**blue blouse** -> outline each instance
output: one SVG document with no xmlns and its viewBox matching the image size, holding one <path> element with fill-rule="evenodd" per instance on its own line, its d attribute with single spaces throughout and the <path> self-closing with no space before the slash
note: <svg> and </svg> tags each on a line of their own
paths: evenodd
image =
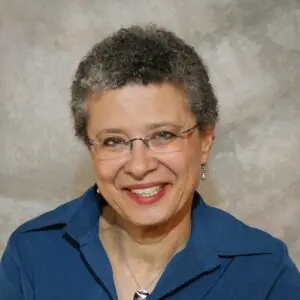
<svg viewBox="0 0 300 300">
<path fill-rule="evenodd" d="M 190 299 L 223 300 L 300 300 L 300 274 L 288 255 L 288 251 L 284 243 L 261 231 L 247 226 L 224 211 L 206 205 L 198 193 L 195 193 L 192 217 L 192 233 L 184 250 L 175 255 L 166 268 L 155 289 L 147 299 L 164 299 L 185 300 Z M 79 198 L 69 202 L 22 225 L 11 235 L 1 260 L 0 271 L 0 300 L 112 300 L 117 299 L 110 262 L 98 237 L 98 223 L 105 200 L 96 193 L 96 187 L 93 186 Z"/>
</svg>

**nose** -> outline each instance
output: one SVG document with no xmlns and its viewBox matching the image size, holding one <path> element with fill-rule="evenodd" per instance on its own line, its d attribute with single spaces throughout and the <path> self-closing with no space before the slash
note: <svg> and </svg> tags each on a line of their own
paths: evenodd
<svg viewBox="0 0 300 300">
<path fill-rule="evenodd" d="M 128 160 L 124 168 L 125 172 L 133 177 L 138 180 L 143 178 L 149 173 L 153 171 L 157 168 L 158 164 L 158 161 L 151 155 L 151 151 L 146 145 L 143 140 L 137 139 L 132 143 L 131 148 L 131 152 L 129 156 Z"/>
</svg>

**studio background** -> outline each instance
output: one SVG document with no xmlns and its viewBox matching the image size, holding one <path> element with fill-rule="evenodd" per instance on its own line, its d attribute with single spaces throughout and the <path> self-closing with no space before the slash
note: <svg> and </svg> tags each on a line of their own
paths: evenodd
<svg viewBox="0 0 300 300">
<path fill-rule="evenodd" d="M 195 47 L 207 64 L 220 104 L 221 121 L 218 126 L 217 137 L 208 166 L 208 180 L 199 186 L 199 190 L 208 203 L 224 209 L 250 225 L 266 230 L 287 243 L 292 257 L 300 268 L 300 100 L 300 2 L 296 0 L 176 0 L 163 1 L 159 0 L 72 0 L 0 0 L 0 255 L 10 234 L 21 223 L 81 194 L 93 181 L 93 173 L 87 153 L 84 148 L 73 136 L 69 107 L 69 90 L 72 76 L 80 59 L 94 43 L 123 26 L 151 22 L 166 26 Z"/>
</svg>

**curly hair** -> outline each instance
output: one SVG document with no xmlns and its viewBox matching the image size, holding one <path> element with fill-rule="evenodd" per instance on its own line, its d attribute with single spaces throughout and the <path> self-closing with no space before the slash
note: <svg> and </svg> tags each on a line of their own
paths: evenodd
<svg viewBox="0 0 300 300">
<path fill-rule="evenodd" d="M 88 120 L 88 116 L 86 108 L 86 98 L 96 92 L 120 88 L 129 84 L 138 84 L 142 85 L 168 83 L 178 86 L 186 93 L 189 107 L 196 118 L 200 130 L 204 130 L 218 122 L 218 103 L 213 90 L 206 67 L 201 58 L 191 46 L 186 43 L 172 32 L 154 25 L 141 26 L 135 25 L 128 28 L 122 28 L 93 46 L 92 48 L 79 64 L 71 86 L 71 100 L 70 104 L 74 122 L 75 135 L 87 145 L 88 139 L 86 128 Z"/>
</svg>

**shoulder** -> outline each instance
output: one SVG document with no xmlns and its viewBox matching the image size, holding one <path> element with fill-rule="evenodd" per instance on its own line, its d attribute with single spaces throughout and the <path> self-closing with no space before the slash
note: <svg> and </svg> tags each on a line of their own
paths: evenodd
<svg viewBox="0 0 300 300">
<path fill-rule="evenodd" d="M 20 249 L 24 247 L 27 242 L 30 232 L 35 232 L 41 230 L 45 228 L 63 228 L 76 212 L 82 204 L 82 199 L 81 197 L 69 201 L 59 206 L 52 210 L 46 212 L 36 217 L 29 220 L 22 224 L 13 231 L 8 240 L 5 252 L 8 253 L 14 257 L 18 256 L 16 252 Z"/>
<path fill-rule="evenodd" d="M 98 195 L 96 192 L 96 186 L 94 185 L 89 188 L 80 196 L 61 205 L 34 218 L 29 220 L 18 227 L 11 235 L 8 241 L 5 251 L 9 253 L 16 252 L 18 248 L 23 250 L 18 252 L 24 252 L 26 244 L 29 249 L 33 249 L 34 242 L 39 244 L 52 240 L 54 243 L 58 237 L 60 237 L 68 231 L 69 232 L 79 235 L 89 228 L 99 216 L 99 205 L 104 201 L 99 201 Z"/>
<path fill-rule="evenodd" d="M 76 211 L 76 207 L 80 206 L 80 199 L 74 199 L 56 208 L 26 222 L 18 227 L 10 236 L 7 243 L 1 258 L 0 267 L 0 288 L 4 289 L 3 284 L 7 284 L 7 288 L 9 287 L 9 293 L 13 294 L 18 293 L 11 284 L 12 281 L 21 291 L 22 285 L 31 286 L 30 282 L 32 282 L 34 275 L 35 259 L 41 249 L 40 244 L 36 245 L 37 238 L 36 240 L 37 235 L 29 233 L 51 226 L 63 226 L 69 217 Z"/>
<path fill-rule="evenodd" d="M 77 198 L 60 205 L 57 207 L 38 216 L 29 220 L 22 224 L 14 231 L 12 235 L 17 235 L 24 232 L 37 230 L 44 227 L 51 226 L 59 224 L 66 224 L 68 221 L 77 210 L 80 206 L 82 202 L 82 198 Z"/>
<path fill-rule="evenodd" d="M 239 220 L 231 214 L 223 210 L 207 205 L 203 200 L 199 194 L 196 199 L 192 216 L 193 218 L 193 225 L 192 229 L 196 247 L 209 248 L 220 257 L 234 258 L 235 261 L 240 263 L 245 268 L 255 268 L 257 273 L 264 272 L 261 268 L 267 268 L 270 273 L 275 272 L 275 268 L 283 268 L 290 260 L 287 249 L 286 244 L 276 237 L 260 229 L 250 226 Z"/>
<path fill-rule="evenodd" d="M 244 254 L 267 253 L 279 254 L 284 252 L 286 248 L 284 242 L 269 233 L 254 227 L 248 225 L 227 212 L 218 208 L 207 206 L 207 218 L 210 219 L 212 229 L 217 236 L 216 239 L 220 251 Z"/>
<path fill-rule="evenodd" d="M 220 256 L 224 257 L 233 258 L 235 267 L 239 270 L 247 270 L 247 278 L 251 278 L 250 286 L 255 282 L 260 282 L 261 286 L 269 289 L 270 299 L 297 299 L 295 295 L 300 293 L 300 273 L 296 266 L 290 257 L 286 244 L 281 240 L 262 230 L 249 226 L 232 215 L 220 209 L 207 206 L 205 216 L 210 228 L 210 233 L 212 234 L 216 250 Z"/>
</svg>

